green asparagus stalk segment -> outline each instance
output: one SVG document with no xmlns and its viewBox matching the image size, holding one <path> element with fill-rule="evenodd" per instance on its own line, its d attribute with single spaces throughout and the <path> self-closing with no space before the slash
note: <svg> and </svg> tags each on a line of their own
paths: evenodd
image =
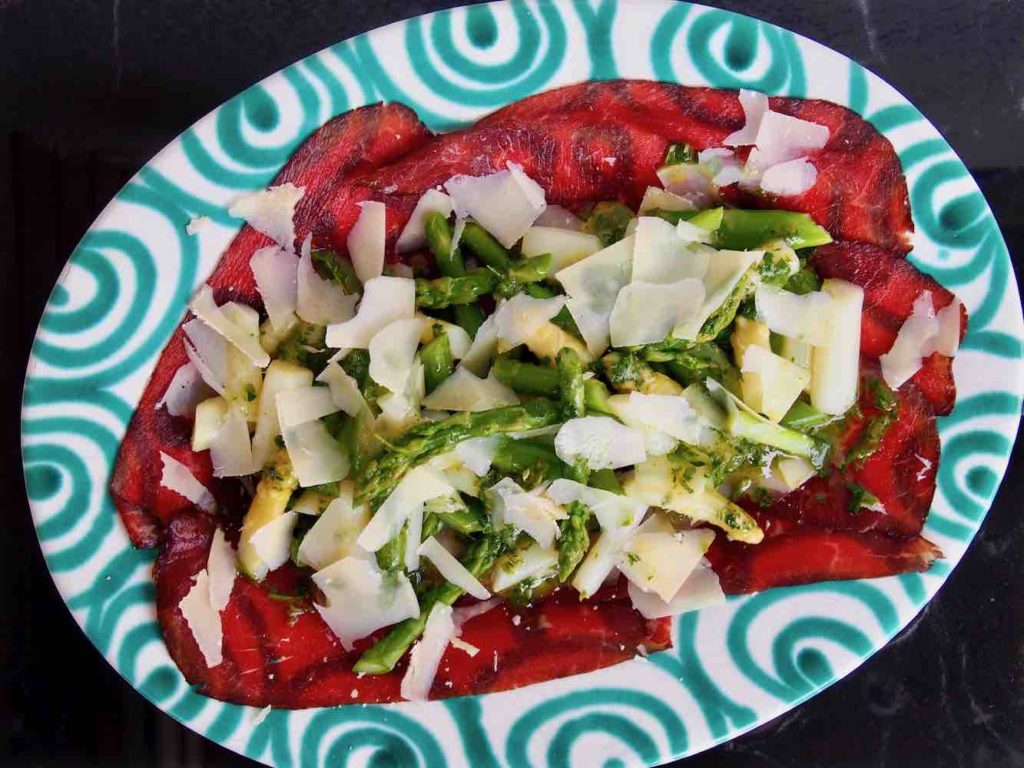
<svg viewBox="0 0 1024 768">
<path fill-rule="evenodd" d="M 789 211 L 717 208 L 703 211 L 668 211 L 660 209 L 649 212 L 672 223 L 684 220 L 715 232 L 711 245 L 719 249 L 746 250 L 761 247 L 773 240 L 781 240 L 794 249 L 808 248 L 831 242 L 831 237 L 825 229 L 814 222 L 808 214 Z"/>
<path fill-rule="evenodd" d="M 425 512 L 432 518 L 436 519 L 439 525 L 443 525 L 465 535 L 483 531 L 488 527 L 488 521 L 481 507 L 470 508 L 459 493 L 455 492 L 447 496 L 439 497 L 428 502 L 425 506 Z M 429 534 L 424 533 L 424 539 Z"/>
<path fill-rule="evenodd" d="M 555 316 L 550 321 L 559 327 L 563 330 L 582 340 L 582 335 L 575 321 L 567 307 L 563 306 Z"/>
<path fill-rule="evenodd" d="M 683 221 L 687 221 L 694 225 L 712 232 L 719 229 L 723 220 L 724 209 L 719 207 L 709 209 L 699 210 L 676 211 L 661 209 L 655 209 L 646 214 L 659 217 L 673 224 Z"/>
<path fill-rule="evenodd" d="M 606 247 L 624 238 L 626 229 L 634 216 L 634 212 L 626 206 L 617 202 L 599 202 L 594 207 L 591 213 L 586 219 L 584 227 L 585 231 L 598 237 Z"/>
<path fill-rule="evenodd" d="M 505 275 L 499 282 L 495 289 L 495 295 L 507 298 L 524 291 L 535 298 L 548 298 L 554 295 L 553 290 L 549 287 L 537 284 L 549 274 L 552 260 L 550 254 L 541 254 L 534 257 L 511 263 Z"/>
<path fill-rule="evenodd" d="M 523 288 L 523 292 L 532 297 L 540 299 L 550 298 L 557 295 L 553 289 L 546 285 L 538 283 L 528 283 Z"/>
<path fill-rule="evenodd" d="M 625 495 L 625 491 L 613 469 L 601 469 L 591 473 L 589 481 L 589 485 L 595 488 L 619 495 Z"/>
<path fill-rule="evenodd" d="M 697 162 L 697 153 L 688 143 L 674 143 L 669 145 L 664 162 L 666 166 Z"/>
<path fill-rule="evenodd" d="M 404 569 L 404 560 L 408 539 L 409 524 L 405 524 L 397 535 L 377 551 L 376 555 L 378 566 L 385 571 Z"/>
<path fill-rule="evenodd" d="M 456 444 L 470 438 L 525 431 L 555 424 L 561 422 L 561 408 L 552 401 L 538 398 L 517 406 L 510 406 L 478 412 L 461 412 L 441 421 L 421 423 L 411 428 L 371 461 L 355 476 L 356 492 L 356 503 L 368 503 L 374 510 L 384 501 L 401 479 L 405 472 L 435 456 L 453 449 Z"/>
<path fill-rule="evenodd" d="M 482 262 L 493 269 L 503 273 L 508 271 L 512 262 L 512 258 L 508 250 L 503 247 L 493 236 L 477 223 L 471 221 L 466 223 L 462 236 L 461 242 L 474 252 Z"/>
<path fill-rule="evenodd" d="M 554 480 L 567 475 L 569 467 L 559 459 L 551 445 L 532 439 L 522 439 L 516 440 L 506 437 L 500 441 L 491 469 L 503 476 L 513 476 L 519 478 L 527 487 L 533 487 L 540 483 Z"/>
<path fill-rule="evenodd" d="M 421 349 L 420 358 L 424 368 L 425 390 L 429 394 L 454 372 L 454 360 L 449 339 L 447 333 L 442 332 Z"/>
<path fill-rule="evenodd" d="M 559 351 L 557 358 L 557 369 L 559 376 L 560 394 L 561 402 L 567 418 L 581 417 L 585 415 L 586 409 L 586 403 L 582 363 L 577 353 L 572 348 L 564 347 Z"/>
<path fill-rule="evenodd" d="M 346 294 L 356 294 L 362 292 L 362 286 L 351 263 L 329 249 L 312 249 L 310 254 L 311 260 L 317 272 L 324 278 L 332 281 L 341 286 Z"/>
<path fill-rule="evenodd" d="M 413 619 L 407 619 L 394 626 L 382 639 L 362 654 L 352 669 L 358 674 L 385 674 L 391 671 L 404 654 L 421 635 L 433 606 L 438 603 L 452 605 L 465 591 L 449 582 L 443 582 L 427 591 L 420 599 L 420 615 Z M 463 565 L 475 576 L 479 578 L 488 572 L 507 547 L 507 537 L 496 533 L 483 535 L 470 545 L 462 561 Z"/>
<path fill-rule="evenodd" d="M 586 410 L 589 413 L 615 417 L 614 412 L 609 404 L 610 392 L 602 381 L 596 378 L 593 378 L 584 380 L 584 391 Z"/>
<path fill-rule="evenodd" d="M 824 413 L 805 401 L 797 400 L 780 422 L 783 426 L 800 431 L 808 431 L 828 424 L 834 420 L 834 416 Z"/>
<path fill-rule="evenodd" d="M 590 537 L 587 527 L 588 523 L 592 516 L 591 510 L 579 501 L 572 501 L 567 507 L 568 516 L 559 522 L 560 534 L 558 540 L 558 578 L 561 583 L 566 582 L 586 555 L 590 545 Z"/>
<path fill-rule="evenodd" d="M 696 343 L 691 342 L 687 344 L 676 344 L 673 350 L 670 344 L 658 344 L 643 348 L 641 354 L 646 360 L 661 364 L 671 377 L 685 386 L 711 378 L 723 384 L 731 391 L 738 391 L 739 383 L 739 373 L 730 361 L 726 352 L 716 344 L 709 342 Z"/>
<path fill-rule="evenodd" d="M 466 271 L 460 247 L 452 248 L 453 233 L 446 217 L 437 212 L 432 212 L 426 217 L 424 225 L 428 246 L 434 255 L 440 274 L 444 277 L 460 277 L 465 275 Z M 473 337 L 484 320 L 484 313 L 480 307 L 472 304 L 459 304 L 454 309 L 455 321 Z"/>
<path fill-rule="evenodd" d="M 442 519 L 437 514 L 426 514 L 423 523 L 421 540 L 425 540 L 433 536 L 437 535 L 444 526 Z"/>
<path fill-rule="evenodd" d="M 415 279 L 416 304 L 418 308 L 436 310 L 455 305 L 473 304 L 482 296 L 492 293 L 500 280 L 491 270 L 481 269 L 472 271 L 457 277 L 443 277 L 431 279 L 419 278 Z"/>
<path fill-rule="evenodd" d="M 553 398 L 559 396 L 560 386 L 560 375 L 558 370 L 552 367 L 526 363 L 504 356 L 499 356 L 493 366 L 494 375 L 498 380 L 518 393 Z"/>
</svg>

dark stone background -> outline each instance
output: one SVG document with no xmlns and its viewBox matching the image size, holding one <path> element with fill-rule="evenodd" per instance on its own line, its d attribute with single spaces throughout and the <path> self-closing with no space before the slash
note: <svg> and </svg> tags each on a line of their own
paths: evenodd
<svg viewBox="0 0 1024 768">
<path fill-rule="evenodd" d="M 254 81 L 326 45 L 385 23 L 455 3 L 428 1 L 162 1 L 0 0 L 0 303 L 3 333 L 4 443 L 0 474 L 6 528 L 0 536 L 0 764 L 15 766 L 241 766 L 249 762 L 191 733 L 144 701 L 107 666 L 76 627 L 47 575 L 30 523 L 16 442 L 22 372 L 38 317 L 65 259 L 104 204 L 147 159 L 196 119 Z M 687 762 L 686 766 L 746 767 L 777 766 L 867 766 L 999 768 L 1024 765 L 1024 604 L 1021 600 L 1024 530 L 1019 520 L 1024 476 L 1012 470 L 981 533 L 936 599 L 898 638 L 852 675 L 778 720 Z M 1003 228 L 1012 254 L 1024 247 L 1024 3 L 1007 0 L 827 0 L 753 0 L 719 4 L 774 22 L 827 44 L 870 67 L 909 97 L 942 131 L 978 179 Z"/>
</svg>

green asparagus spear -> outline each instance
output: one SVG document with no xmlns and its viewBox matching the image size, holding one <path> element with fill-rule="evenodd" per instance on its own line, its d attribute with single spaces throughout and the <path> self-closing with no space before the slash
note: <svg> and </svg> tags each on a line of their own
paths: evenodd
<svg viewBox="0 0 1024 768">
<path fill-rule="evenodd" d="M 672 223 L 684 220 L 715 232 L 711 245 L 720 249 L 746 250 L 763 246 L 771 241 L 780 239 L 794 249 L 808 248 L 831 242 L 831 237 L 825 229 L 814 222 L 808 214 L 788 211 L 771 210 L 724 209 L 718 208 L 701 211 L 668 211 L 660 209 L 651 211 L 647 215 L 659 216 Z"/>
<path fill-rule="evenodd" d="M 436 310 L 455 305 L 472 304 L 482 296 L 493 292 L 500 279 L 491 270 L 481 269 L 472 271 L 457 277 L 443 277 L 431 279 L 419 278 L 415 279 L 416 304 L 418 308 Z"/>
<path fill-rule="evenodd" d="M 462 277 L 466 272 L 461 251 L 458 247 L 452 248 L 453 234 L 446 217 L 434 211 L 425 218 L 425 229 L 428 245 L 434 255 L 440 272 L 443 277 Z M 473 304 L 459 304 L 454 309 L 455 321 L 473 337 L 485 318 L 481 308 Z"/>
<path fill-rule="evenodd" d="M 474 252 L 483 263 L 495 270 L 502 272 L 507 272 L 513 262 L 510 253 L 488 232 L 481 225 L 471 221 L 466 223 L 462 236 L 461 242 Z"/>
<path fill-rule="evenodd" d="M 726 386 L 731 391 L 738 391 L 739 381 L 739 373 L 724 350 L 713 342 L 692 343 L 670 350 L 662 345 L 651 345 L 643 349 L 642 354 L 646 360 L 656 363 L 661 363 L 670 375 L 679 382 L 686 385 L 712 378 Z"/>
<path fill-rule="evenodd" d="M 367 464 L 355 477 L 357 503 L 369 503 L 374 510 L 384 501 L 401 479 L 405 472 L 435 456 L 453 449 L 456 444 L 470 438 L 525 431 L 555 424 L 561 422 L 561 408 L 552 401 L 538 398 L 518 406 L 510 406 L 478 412 L 460 412 L 438 422 L 424 422 L 414 426 L 392 443 L 378 456 Z"/>
<path fill-rule="evenodd" d="M 668 166 L 686 163 L 693 163 L 697 162 L 697 153 L 689 144 L 683 143 L 674 143 L 669 145 L 665 158 L 664 165 Z"/>
<path fill-rule="evenodd" d="M 504 356 L 499 356 L 494 363 L 492 370 L 497 379 L 517 392 L 523 394 L 551 397 L 555 397 L 559 395 L 560 377 L 557 368 L 526 363 Z"/>
<path fill-rule="evenodd" d="M 569 347 L 563 347 L 559 352 L 557 358 L 557 368 L 559 379 L 561 402 L 567 418 L 581 417 L 585 415 L 586 405 L 582 363 L 577 353 Z"/>
<path fill-rule="evenodd" d="M 563 306 L 555 316 L 551 320 L 551 322 L 574 336 L 582 340 L 582 335 L 575 321 L 567 307 Z"/>
<path fill-rule="evenodd" d="M 404 561 L 408 538 L 408 524 L 406 523 L 395 537 L 387 542 L 376 552 L 377 563 L 382 570 L 389 571 L 404 568 Z"/>
<path fill-rule="evenodd" d="M 592 472 L 590 478 L 589 483 L 592 487 L 620 495 L 624 495 L 625 492 L 614 470 L 610 469 L 603 469 Z"/>
<path fill-rule="evenodd" d="M 545 278 L 551 270 L 552 259 L 550 254 L 541 254 L 533 257 L 515 262 L 510 265 L 504 278 L 500 280 L 495 290 L 496 296 L 509 297 L 526 290 L 532 295 L 537 292 L 529 288 Z M 546 286 L 537 286 L 543 295 L 536 295 L 535 298 L 545 298 L 555 294 Z"/>
<path fill-rule="evenodd" d="M 584 226 L 585 231 L 598 237 L 606 247 L 623 239 L 627 227 L 634 216 L 634 212 L 626 206 L 617 202 L 600 202 L 595 205 Z"/>
<path fill-rule="evenodd" d="M 425 540 L 430 537 L 437 535 L 445 524 L 438 515 L 434 514 L 425 513 L 423 522 L 421 540 Z"/>
<path fill-rule="evenodd" d="M 314 371 L 321 371 L 333 352 L 325 347 L 324 341 L 326 329 L 322 326 L 311 324 L 299 319 L 279 344 L 275 353 L 275 357 L 307 368 Z"/>
<path fill-rule="evenodd" d="M 447 333 L 442 332 L 421 349 L 420 358 L 424 368 L 425 389 L 428 394 L 432 391 L 454 372 L 454 360 L 449 339 Z"/>
<path fill-rule="evenodd" d="M 487 528 L 488 522 L 483 512 L 479 507 L 471 509 L 458 492 L 454 492 L 449 495 L 436 498 L 428 502 L 425 506 L 425 512 L 431 517 L 437 520 L 439 525 L 443 525 L 465 535 L 482 531 Z M 429 534 L 424 533 L 424 539 Z"/>
<path fill-rule="evenodd" d="M 835 420 L 834 416 L 826 414 L 803 400 L 797 400 L 780 422 L 784 426 L 801 431 L 808 431 L 826 425 Z"/>
<path fill-rule="evenodd" d="M 396 625 L 378 642 L 362 654 L 352 669 L 358 674 L 384 674 L 391 671 L 404 654 L 422 633 L 433 606 L 438 603 L 451 605 L 463 594 L 463 590 L 449 582 L 443 582 L 427 591 L 420 599 L 420 615 L 416 618 L 403 621 Z M 481 577 L 493 567 L 495 560 L 508 548 L 508 537 L 498 533 L 483 535 L 471 544 L 461 562 L 475 577 Z"/>
<path fill-rule="evenodd" d="M 519 479 L 525 487 L 534 487 L 540 483 L 554 480 L 569 474 L 569 468 L 558 457 L 550 444 L 531 439 L 514 440 L 505 436 L 500 442 L 492 463 L 492 470 L 499 476 L 512 476 Z"/>
<path fill-rule="evenodd" d="M 558 540 L 558 578 L 561 583 L 566 582 L 586 555 L 590 545 L 590 536 L 586 526 L 592 515 L 591 509 L 577 500 L 568 504 L 567 508 L 568 516 L 559 522 L 560 534 Z"/>
<path fill-rule="evenodd" d="M 585 403 L 587 412 L 600 415 L 615 416 L 614 412 L 608 402 L 610 394 L 607 388 L 603 382 L 596 378 L 584 379 L 584 387 Z"/>
<path fill-rule="evenodd" d="M 362 292 L 362 286 L 351 263 L 341 258 L 334 252 L 328 249 L 312 249 L 310 255 L 314 267 L 321 277 L 328 279 L 341 286 L 346 294 L 355 294 Z"/>
</svg>

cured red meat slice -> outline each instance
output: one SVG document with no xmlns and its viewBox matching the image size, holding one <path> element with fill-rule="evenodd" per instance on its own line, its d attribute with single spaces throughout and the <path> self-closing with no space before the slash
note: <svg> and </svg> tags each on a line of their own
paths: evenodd
<svg viewBox="0 0 1024 768">
<path fill-rule="evenodd" d="M 935 309 L 941 309 L 953 301 L 954 295 L 929 276 L 904 259 L 870 244 L 839 241 L 815 249 L 810 264 L 821 277 L 843 279 L 861 286 L 865 293 L 861 335 L 861 355 L 874 360 L 891 348 L 899 329 L 912 312 L 913 304 L 922 291 L 930 291 Z M 938 415 L 950 414 L 955 402 L 955 387 L 950 359 L 935 352 L 926 360 L 924 366 L 911 380 L 924 394 Z M 966 332 L 967 324 L 966 308 L 961 308 L 961 339 Z"/>
<path fill-rule="evenodd" d="M 183 333 L 179 326 L 170 339 L 139 402 L 120 448 L 111 481 L 111 492 L 134 546 L 151 547 L 158 543 L 162 526 L 176 512 L 193 507 L 186 499 L 160 486 L 161 466 L 158 453 L 163 450 L 188 466 L 200 481 L 210 488 L 220 503 L 230 505 L 238 484 L 214 483 L 208 455 L 194 455 L 189 449 L 190 424 L 170 416 L 166 409 L 156 407 L 177 369 L 187 361 L 183 345 Z M 295 214 L 297 242 L 304 240 L 330 189 L 346 183 L 373 168 L 396 159 L 429 138 L 430 133 L 411 110 L 401 105 L 378 105 L 352 110 L 326 123 L 298 148 L 272 184 L 291 182 L 306 189 Z M 228 247 L 208 280 L 220 302 L 229 299 L 254 304 L 259 300 L 248 261 L 256 250 L 272 241 L 246 224 Z"/>
<path fill-rule="evenodd" d="M 256 706 L 295 708 L 401 700 L 399 690 L 404 664 L 388 675 L 357 677 L 351 666 L 375 638 L 361 640 L 353 651 L 346 652 L 318 614 L 309 610 L 293 617 L 289 602 L 276 599 L 269 590 L 296 576 L 295 568 L 286 567 L 273 574 L 264 587 L 239 576 L 222 617 L 224 636 L 224 662 L 209 670 L 178 605 L 191 588 L 195 574 L 205 567 L 216 522 L 209 516 L 186 511 L 172 519 L 156 569 L 158 617 L 168 649 L 188 681 L 213 698 Z M 639 651 L 656 651 L 671 645 L 669 620 L 646 621 L 634 610 L 624 588 L 611 587 L 583 603 L 571 589 L 561 590 L 523 609 L 502 605 L 465 623 L 461 638 L 481 650 L 474 656 L 451 646 L 442 660 L 430 697 L 435 698 L 503 690 L 605 667 L 633 657 Z"/>
<path fill-rule="evenodd" d="M 894 539 L 879 533 L 858 533 L 807 527 L 792 529 L 765 539 L 759 545 L 749 545 L 717 537 L 707 554 L 726 594 L 739 594 L 757 592 L 774 587 L 789 586 L 826 581 L 879 577 L 926 570 L 941 553 L 933 544 L 918 536 L 905 541 Z"/>
</svg>

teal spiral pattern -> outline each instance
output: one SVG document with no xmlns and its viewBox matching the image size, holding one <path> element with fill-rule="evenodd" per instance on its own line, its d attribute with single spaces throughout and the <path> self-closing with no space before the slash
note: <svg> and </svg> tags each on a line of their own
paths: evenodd
<svg viewBox="0 0 1024 768">
<path fill-rule="evenodd" d="M 1021 411 L 1024 323 L 1011 262 L 991 210 L 953 150 L 919 112 L 891 87 L 845 57 L 783 29 L 736 14 L 668 0 L 512 0 L 422 16 L 339 43 L 277 73 L 234 98 L 184 132 L 120 191 L 73 253 L 41 320 L 26 379 L 22 426 L 26 483 L 39 540 L 55 582 L 77 621 L 108 662 L 157 707 L 209 738 L 267 765 L 284 766 L 607 766 L 654 764 L 706 748 L 785 711 L 853 669 L 909 622 L 947 577 L 983 521 L 1006 467 Z M 271 712 L 260 722 L 255 710 L 206 699 L 190 689 L 166 653 L 155 619 L 151 553 L 134 551 L 117 521 L 105 489 L 117 446 L 155 360 L 182 314 L 188 297 L 211 268 L 239 224 L 225 212 L 234 196 L 265 185 L 301 140 L 320 123 L 351 108 L 386 98 L 410 104 L 435 131 L 461 126 L 510 101 L 577 80 L 638 77 L 832 99 L 860 112 L 893 141 L 906 171 L 918 233 L 911 259 L 964 298 L 973 319 L 955 368 L 960 397 L 954 413 L 940 422 L 943 451 L 937 494 L 926 531 L 948 557 L 926 574 L 871 581 L 813 585 L 732 599 L 724 606 L 679 617 L 673 649 L 595 673 L 511 692 L 430 703 Z M 197 215 L 211 220 L 196 238 L 185 234 L 185 224 Z"/>
</svg>

